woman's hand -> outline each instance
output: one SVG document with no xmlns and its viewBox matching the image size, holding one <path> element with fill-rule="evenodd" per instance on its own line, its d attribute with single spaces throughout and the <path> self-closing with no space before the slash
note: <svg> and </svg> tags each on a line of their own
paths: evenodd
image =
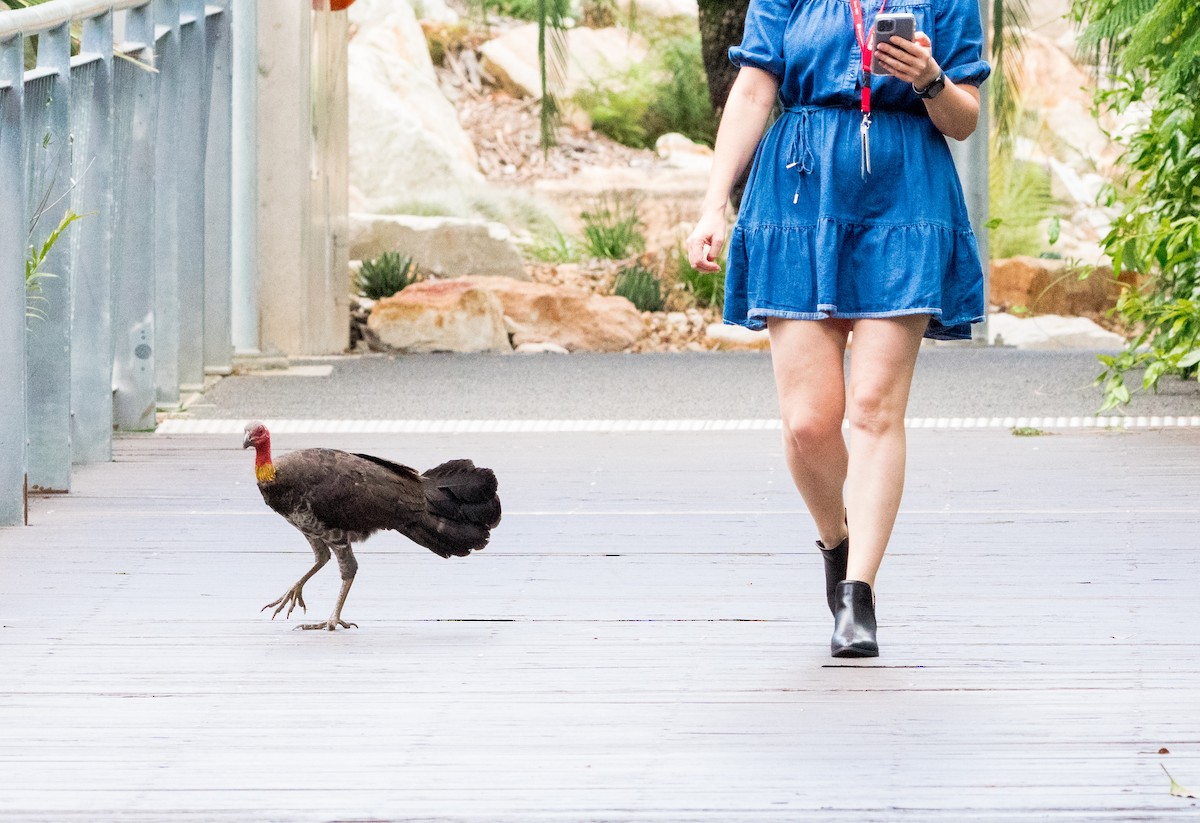
<svg viewBox="0 0 1200 823">
<path fill-rule="evenodd" d="M 726 227 L 725 209 L 721 207 L 704 211 L 694 230 L 685 242 L 689 262 L 692 267 L 701 272 L 716 272 L 720 270 L 719 256 L 724 243 Z"/>
<path fill-rule="evenodd" d="M 891 75 L 911 84 L 918 89 L 924 89 L 934 82 L 941 74 L 941 69 L 932 56 L 930 38 L 923 32 L 917 32 L 913 41 L 895 37 L 888 42 L 877 44 L 876 51 L 881 64 Z"/>
</svg>

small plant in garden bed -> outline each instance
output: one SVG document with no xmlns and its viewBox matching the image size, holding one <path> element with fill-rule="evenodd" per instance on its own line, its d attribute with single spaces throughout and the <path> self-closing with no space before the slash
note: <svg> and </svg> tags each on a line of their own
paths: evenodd
<svg viewBox="0 0 1200 823">
<path fill-rule="evenodd" d="M 578 262 L 581 258 L 581 250 L 576 239 L 554 227 L 549 230 L 534 236 L 526 250 L 530 258 L 539 262 L 554 263 L 567 263 Z"/>
<path fill-rule="evenodd" d="M 675 254 L 679 280 L 685 289 L 693 298 L 697 306 L 704 308 L 713 308 L 719 311 L 723 309 L 725 294 L 725 261 L 720 260 L 721 268 L 718 272 L 702 272 L 691 266 L 683 247 L 678 247 Z"/>
<path fill-rule="evenodd" d="M 662 284 L 657 274 L 641 265 L 623 267 L 617 275 L 614 286 L 614 293 L 630 300 L 640 312 L 656 312 L 663 310 L 664 304 Z"/>
<path fill-rule="evenodd" d="M 364 261 L 356 277 L 356 284 L 359 294 L 370 299 L 376 300 L 393 295 L 421 279 L 420 275 L 411 257 L 403 256 L 396 252 L 385 252 L 373 261 Z"/>
<path fill-rule="evenodd" d="M 636 199 L 627 195 L 613 194 L 601 196 L 592 207 L 581 213 L 584 238 L 588 253 L 595 258 L 621 259 L 645 249 L 645 242 Z"/>
</svg>

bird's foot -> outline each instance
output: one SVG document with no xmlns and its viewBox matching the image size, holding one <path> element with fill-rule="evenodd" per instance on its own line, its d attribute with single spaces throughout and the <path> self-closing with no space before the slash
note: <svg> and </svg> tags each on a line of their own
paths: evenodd
<svg viewBox="0 0 1200 823">
<path fill-rule="evenodd" d="M 340 619 L 331 619 L 320 623 L 302 624 L 296 627 L 297 629 L 304 630 L 323 630 L 334 631 L 339 627 L 347 629 L 352 627 L 358 628 L 357 624 L 344 621 Z"/>
<path fill-rule="evenodd" d="M 285 615 L 285 619 L 289 618 L 295 607 L 299 606 L 302 610 L 306 612 L 306 605 L 303 599 L 302 592 L 302 587 L 299 583 L 292 587 L 282 596 L 278 599 L 266 605 L 259 611 L 265 611 L 275 606 L 275 610 L 272 615 L 272 621 L 286 606 L 287 610 Z"/>
</svg>

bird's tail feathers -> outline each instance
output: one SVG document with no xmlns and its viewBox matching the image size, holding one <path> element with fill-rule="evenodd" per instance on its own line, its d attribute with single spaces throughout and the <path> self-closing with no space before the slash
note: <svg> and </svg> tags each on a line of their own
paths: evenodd
<svg viewBox="0 0 1200 823">
<path fill-rule="evenodd" d="M 450 461 L 425 472 L 422 480 L 427 506 L 427 516 L 412 528 L 408 537 L 444 557 L 464 556 L 485 547 L 490 537 L 490 531 L 499 523 L 501 516 L 501 504 L 497 494 L 498 484 L 494 473 L 489 469 L 477 467 L 468 459 Z"/>
</svg>

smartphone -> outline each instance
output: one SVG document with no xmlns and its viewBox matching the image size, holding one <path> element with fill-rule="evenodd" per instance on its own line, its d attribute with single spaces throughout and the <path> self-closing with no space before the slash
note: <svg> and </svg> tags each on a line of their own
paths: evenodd
<svg viewBox="0 0 1200 823">
<path fill-rule="evenodd" d="M 875 45 L 888 42 L 894 38 L 900 38 L 912 41 L 915 36 L 916 23 L 914 14 L 909 13 L 883 13 L 877 15 L 873 27 Z M 872 58 L 871 73 L 877 75 L 891 75 L 877 61 L 877 57 L 873 54 Z"/>
</svg>

